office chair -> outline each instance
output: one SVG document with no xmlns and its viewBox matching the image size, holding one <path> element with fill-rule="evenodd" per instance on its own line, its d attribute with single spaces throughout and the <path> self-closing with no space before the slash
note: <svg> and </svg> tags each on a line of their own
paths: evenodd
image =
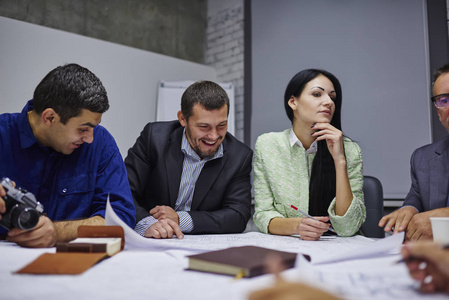
<svg viewBox="0 0 449 300">
<path fill-rule="evenodd" d="M 383 216 L 383 191 L 381 182 L 377 178 L 370 176 L 364 176 L 364 182 L 363 186 L 364 198 L 366 209 L 366 220 L 361 227 L 361 231 L 366 237 L 379 238 L 384 238 L 385 234 L 384 229 L 378 226 L 378 223 Z"/>
</svg>

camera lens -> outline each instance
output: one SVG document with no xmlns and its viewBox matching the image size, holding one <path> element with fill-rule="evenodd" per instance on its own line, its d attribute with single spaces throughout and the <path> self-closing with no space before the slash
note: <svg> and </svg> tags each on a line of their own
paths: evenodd
<svg viewBox="0 0 449 300">
<path fill-rule="evenodd" d="M 19 210 L 21 211 L 16 210 L 14 216 L 12 216 L 12 221 L 14 226 L 23 230 L 28 230 L 33 228 L 37 225 L 40 216 L 38 212 L 32 208 L 26 208 Z"/>
</svg>

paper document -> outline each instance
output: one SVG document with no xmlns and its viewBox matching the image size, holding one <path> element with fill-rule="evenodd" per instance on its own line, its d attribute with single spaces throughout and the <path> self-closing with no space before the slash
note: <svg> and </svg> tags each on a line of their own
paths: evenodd
<svg viewBox="0 0 449 300">
<path fill-rule="evenodd" d="M 400 299 L 413 300 L 433 300 L 448 299 L 447 294 L 424 294 L 419 291 L 419 283 L 412 279 L 405 264 L 394 264 L 401 256 L 397 254 L 394 255 L 361 260 L 349 260 L 328 264 L 313 264 L 309 262 L 301 256 L 298 256 L 296 268 L 285 271 L 281 274 L 284 280 L 291 282 L 302 282 L 325 290 L 346 300 L 396 300 Z M 262 276 L 251 280 L 239 280 L 234 287 L 241 294 L 248 294 L 252 291 L 262 289 L 274 285 L 276 279 L 272 276 Z"/>
<path fill-rule="evenodd" d="M 183 239 L 172 238 L 170 239 L 155 239 L 142 237 L 129 227 L 116 215 L 108 201 L 105 214 L 106 225 L 119 225 L 124 229 L 125 239 L 125 249 L 139 248 L 156 251 L 163 250 L 181 250 L 191 253 L 189 254 L 223 249 L 231 247 L 236 247 L 250 245 L 274 249 L 282 249 L 283 251 L 307 254 L 311 256 L 313 261 L 320 258 L 329 256 L 329 249 L 332 249 L 332 253 L 349 253 L 360 246 L 374 243 L 372 239 L 357 235 L 352 237 L 341 237 L 330 239 L 321 239 L 318 241 L 305 241 L 296 236 L 283 236 L 260 233 L 261 232 L 249 232 L 238 234 L 210 234 L 196 235 L 186 234 Z"/>
<path fill-rule="evenodd" d="M 405 232 L 401 232 L 382 239 L 377 240 L 369 245 L 364 245 L 350 251 L 341 252 L 333 255 L 330 255 L 326 257 L 322 257 L 316 260 L 312 260 L 312 264 L 319 264 L 335 262 L 354 259 L 367 258 L 378 257 L 382 255 L 389 254 L 395 254 L 399 253 L 402 243 L 404 239 Z"/>
<path fill-rule="evenodd" d="M 196 248 L 191 245 L 185 245 L 179 244 L 174 247 L 173 243 L 170 243 L 170 239 L 156 239 L 146 238 L 140 235 L 136 232 L 120 219 L 114 211 L 112 207 L 108 197 L 105 216 L 105 225 L 117 225 L 122 227 L 124 231 L 125 241 L 125 249 L 140 248 L 145 248 L 149 250 L 155 250 L 180 249 L 184 249 L 193 251 L 198 250 L 200 251 L 201 249 Z"/>
</svg>

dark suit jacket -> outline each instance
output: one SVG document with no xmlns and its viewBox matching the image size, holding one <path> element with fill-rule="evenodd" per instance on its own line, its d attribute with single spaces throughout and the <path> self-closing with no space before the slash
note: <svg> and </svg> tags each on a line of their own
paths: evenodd
<svg viewBox="0 0 449 300">
<path fill-rule="evenodd" d="M 194 230 L 190 233 L 234 233 L 244 231 L 250 216 L 251 194 L 250 174 L 252 166 L 252 150 L 228 133 L 222 143 L 223 147 L 223 157 L 207 162 L 204 166 L 200 174 L 195 187 L 190 214 L 194 224 Z M 184 155 L 181 149 L 182 134 L 184 129 L 177 120 L 169 122 L 162 122 L 148 123 L 141 133 L 134 146 L 128 151 L 128 155 L 125 160 L 130 184 L 137 212 L 137 221 L 149 215 L 149 210 L 158 205 L 164 205 L 174 208 L 177 199 L 183 165 Z"/>
<path fill-rule="evenodd" d="M 404 205 L 410 205 L 418 209 L 419 212 L 429 211 L 434 209 L 446 207 L 447 205 L 449 193 L 449 136 L 443 140 L 438 142 L 421 147 L 414 151 L 411 158 L 411 174 L 412 184 L 409 192 L 404 202 Z"/>
</svg>

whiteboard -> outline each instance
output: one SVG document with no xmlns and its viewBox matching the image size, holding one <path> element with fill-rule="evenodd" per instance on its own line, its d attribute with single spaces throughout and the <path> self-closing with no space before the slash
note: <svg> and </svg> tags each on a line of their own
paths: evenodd
<svg viewBox="0 0 449 300">
<path fill-rule="evenodd" d="M 161 81 L 158 86 L 157 108 L 156 115 L 156 121 L 169 121 L 177 118 L 177 113 L 180 109 L 181 98 L 183 93 L 189 86 L 196 81 Z M 235 120 L 234 113 L 235 109 L 234 104 L 235 100 L 234 87 L 233 83 L 218 83 L 226 92 L 228 96 L 230 105 L 228 119 L 228 132 L 234 135 L 235 133 Z"/>
<path fill-rule="evenodd" d="M 146 123 L 155 121 L 158 83 L 162 80 L 174 81 L 191 80 L 207 80 L 216 81 L 216 71 L 212 67 L 134 48 L 37 25 L 11 19 L 0 17 L 0 113 L 21 111 L 27 100 L 31 99 L 35 88 L 46 74 L 57 66 L 69 63 L 76 63 L 87 68 L 100 78 L 108 94 L 110 108 L 103 116 L 101 124 L 114 136 L 122 156 L 126 157 L 128 149 L 134 145 L 136 140 Z"/>
</svg>

